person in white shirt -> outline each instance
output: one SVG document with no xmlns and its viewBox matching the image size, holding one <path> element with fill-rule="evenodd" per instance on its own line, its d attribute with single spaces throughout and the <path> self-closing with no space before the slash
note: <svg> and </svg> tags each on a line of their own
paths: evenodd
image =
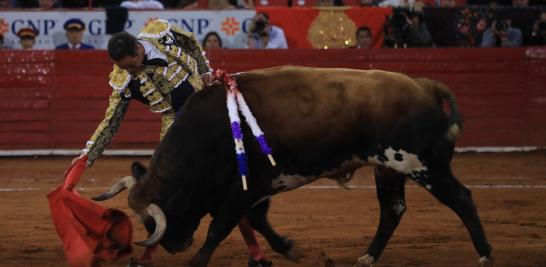
<svg viewBox="0 0 546 267">
<path fill-rule="evenodd" d="M 160 10 L 164 9 L 164 7 L 162 3 L 158 1 L 154 0 L 126 0 L 121 3 L 120 6 L 129 9 L 151 9 Z"/>
<path fill-rule="evenodd" d="M 287 49 L 288 47 L 285 35 L 283 30 L 279 27 L 269 24 L 269 16 L 265 13 L 261 12 L 256 14 L 249 28 L 247 39 L 247 44 L 248 48 L 253 49 Z"/>
</svg>

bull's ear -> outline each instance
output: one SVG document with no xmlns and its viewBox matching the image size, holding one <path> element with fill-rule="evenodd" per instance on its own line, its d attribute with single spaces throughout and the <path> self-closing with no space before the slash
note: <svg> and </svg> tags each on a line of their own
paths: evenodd
<svg viewBox="0 0 546 267">
<path fill-rule="evenodd" d="M 131 168 L 133 177 L 137 178 L 135 179 L 137 180 L 141 180 L 141 179 L 146 173 L 147 169 L 139 162 L 135 162 L 137 161 L 133 162 Z"/>
</svg>

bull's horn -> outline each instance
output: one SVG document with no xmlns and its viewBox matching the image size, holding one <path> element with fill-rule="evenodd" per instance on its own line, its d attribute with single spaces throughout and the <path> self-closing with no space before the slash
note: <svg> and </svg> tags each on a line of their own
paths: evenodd
<svg viewBox="0 0 546 267">
<path fill-rule="evenodd" d="M 98 201 L 103 201 L 109 199 L 113 197 L 122 191 L 126 189 L 131 189 L 136 183 L 137 182 L 135 178 L 131 176 L 127 176 L 123 178 L 122 178 L 107 191 L 98 196 L 94 197 L 92 197 L 93 200 Z"/>
<path fill-rule="evenodd" d="M 166 219 L 165 215 L 159 206 L 154 204 L 150 204 L 147 209 L 148 214 L 154 219 L 156 226 L 153 234 L 146 240 L 135 242 L 136 245 L 143 246 L 148 246 L 153 245 L 160 241 L 165 233 L 166 229 Z"/>
</svg>

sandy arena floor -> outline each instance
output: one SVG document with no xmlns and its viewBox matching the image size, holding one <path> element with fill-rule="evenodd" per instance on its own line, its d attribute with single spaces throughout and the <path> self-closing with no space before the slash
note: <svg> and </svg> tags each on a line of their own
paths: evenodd
<svg viewBox="0 0 546 267">
<path fill-rule="evenodd" d="M 454 163 L 454 172 L 464 184 L 470 186 L 485 229 L 493 248 L 497 266 L 509 266 L 542 267 L 546 265 L 546 152 L 495 154 L 457 154 Z M 299 265 L 288 261 L 271 251 L 263 239 L 260 240 L 268 257 L 273 260 L 275 266 L 323 266 L 321 251 L 333 259 L 337 266 L 351 266 L 364 252 L 375 232 L 379 217 L 378 204 L 370 168 L 364 168 L 350 184 L 359 187 L 349 191 L 337 188 L 328 181 L 321 181 L 308 188 L 304 188 L 277 196 L 272 200 L 270 220 L 278 232 L 297 241 L 305 255 Z M 45 195 L 62 181 L 64 171 L 69 166 L 70 158 L 57 157 L 53 158 L 0 158 L 0 226 L 0 266 L 19 267 L 37 266 L 45 267 L 66 265 L 60 241 L 52 225 Z M 413 182 L 408 182 L 406 196 L 408 208 L 400 225 L 386 249 L 378 266 L 476 266 L 478 258 L 466 230 L 454 213 Z M 130 163 L 135 159 L 147 164 L 147 158 L 123 158 L 103 157 L 85 173 L 79 186 L 85 197 L 95 195 L 122 176 L 129 174 Z M 246 249 L 237 229 L 223 242 L 214 255 L 209 266 L 246 266 Z M 203 242 L 209 218 L 205 218 L 196 236 L 196 241 L 190 250 L 173 256 L 161 250 L 155 266 L 183 266 Z M 136 239 L 145 238 L 145 233 L 126 206 L 126 192 L 103 205 L 124 210 L 132 217 Z M 125 266 L 128 261 L 124 260 L 102 266 Z M 136 253 L 140 253 L 141 249 L 136 247 Z"/>
</svg>

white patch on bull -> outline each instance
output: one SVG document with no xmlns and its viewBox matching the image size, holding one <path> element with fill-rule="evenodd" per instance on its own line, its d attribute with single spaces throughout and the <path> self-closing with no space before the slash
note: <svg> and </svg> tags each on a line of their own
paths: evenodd
<svg viewBox="0 0 546 267">
<path fill-rule="evenodd" d="M 403 200 L 399 200 L 392 205 L 392 209 L 397 215 L 401 215 L 405 210 L 406 208 L 405 204 Z"/>
<path fill-rule="evenodd" d="M 459 135 L 460 133 L 460 128 L 457 124 L 453 124 L 449 129 L 447 133 L 447 136 L 448 140 L 453 141 L 455 141 Z"/>
<path fill-rule="evenodd" d="M 269 195 L 265 196 L 261 198 L 250 207 L 252 208 L 264 201 L 265 201 L 271 198 L 271 197 L 272 196 Z"/>
<path fill-rule="evenodd" d="M 491 267 L 495 264 L 494 263 L 493 259 L 483 256 L 481 257 L 480 258 L 478 263 L 479 265 L 479 267 Z"/>
<path fill-rule="evenodd" d="M 432 188 L 433 187 L 429 184 L 427 184 L 426 183 L 425 188 L 430 191 Z"/>
<path fill-rule="evenodd" d="M 369 255 L 370 254 L 366 254 L 358 258 L 357 265 L 354 266 L 362 267 L 367 266 L 372 267 L 375 260 L 374 257 Z"/>
<path fill-rule="evenodd" d="M 384 162 L 380 162 L 378 155 L 370 156 L 367 159 L 367 161 L 378 165 L 382 165 L 393 169 L 401 173 L 406 174 L 410 174 L 413 172 L 419 172 L 428 170 L 426 166 L 418 159 L 417 155 L 407 152 L 401 149 L 399 150 L 395 150 L 389 146 L 384 152 L 386 159 Z M 398 160 L 394 157 L 397 153 L 401 155 L 402 160 Z"/>
</svg>

